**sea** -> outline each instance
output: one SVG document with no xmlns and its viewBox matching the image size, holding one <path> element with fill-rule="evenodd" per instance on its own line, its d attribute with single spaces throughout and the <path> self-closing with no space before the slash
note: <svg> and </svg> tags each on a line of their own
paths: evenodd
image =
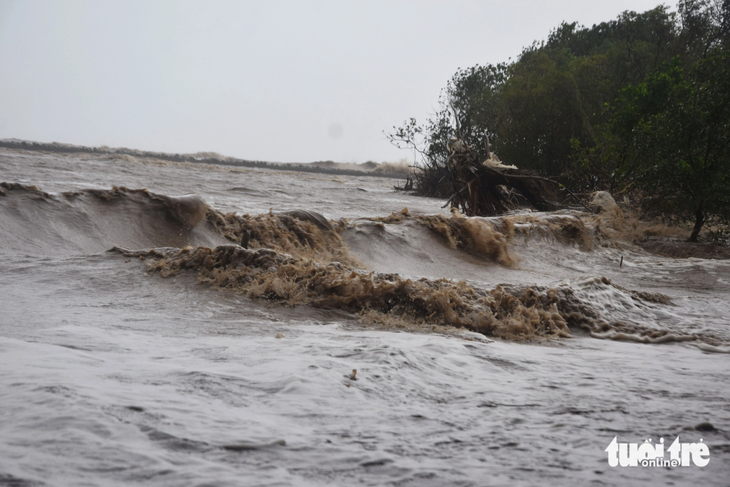
<svg viewBox="0 0 730 487">
<path fill-rule="evenodd" d="M 653 256 L 633 244 L 642 224 L 610 203 L 596 212 L 581 208 L 545 213 L 524 210 L 497 217 L 471 219 L 444 207 L 447 201 L 396 190 L 397 180 L 381 177 L 304 172 L 165 160 L 154 156 L 5 148 L 0 156 L 0 486 L 339 486 L 730 485 L 730 261 Z M 677 438 L 685 453 L 678 465 L 643 466 L 649 458 L 670 459 L 670 447 Z M 621 465 L 610 466 L 612 441 L 624 444 Z"/>
</svg>

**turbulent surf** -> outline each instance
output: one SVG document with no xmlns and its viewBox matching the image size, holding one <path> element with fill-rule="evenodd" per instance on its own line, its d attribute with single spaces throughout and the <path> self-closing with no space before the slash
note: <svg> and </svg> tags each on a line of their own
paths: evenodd
<svg viewBox="0 0 730 487">
<path fill-rule="evenodd" d="M 240 168 L 138 157 L 0 149 L 0 281 L 2 288 L 0 323 L 0 400 L 9 419 L 0 426 L 0 452 L 15 461 L 0 465 L 0 484 L 24 485 L 137 482 L 152 485 L 237 485 L 242 475 L 255 484 L 312 484 L 482 485 L 486 475 L 494 484 L 529 485 L 543 480 L 632 484 L 689 480 L 720 486 L 728 472 L 728 384 L 730 260 L 676 259 L 649 254 L 634 244 L 643 234 L 672 231 L 643 223 L 627 215 L 611 200 L 599 196 L 594 211 L 522 212 L 484 219 L 441 210 L 443 202 L 393 191 L 390 179 Z M 604 450 L 617 433 L 632 441 L 661 436 L 703 436 L 713 459 L 705 469 L 631 472 L 607 467 Z"/>
</svg>

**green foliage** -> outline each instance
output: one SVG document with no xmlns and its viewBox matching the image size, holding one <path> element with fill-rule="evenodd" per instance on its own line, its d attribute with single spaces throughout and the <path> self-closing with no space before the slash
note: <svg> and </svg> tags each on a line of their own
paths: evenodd
<svg viewBox="0 0 730 487">
<path fill-rule="evenodd" d="M 695 227 L 691 239 L 695 241 L 708 213 L 730 219 L 730 54 L 718 47 L 710 51 L 705 59 L 700 60 L 689 73 L 685 73 L 677 58 L 646 78 L 641 84 L 624 89 L 615 114 L 614 129 L 627 143 L 626 177 L 645 193 L 645 203 L 657 209 L 695 220 Z"/>
<path fill-rule="evenodd" d="M 486 131 L 492 145 L 500 145 L 499 136 L 501 132 L 498 127 L 501 89 L 507 78 L 509 67 L 505 64 L 477 66 L 464 70 L 459 70 L 447 84 L 446 97 L 453 105 L 460 117 L 460 126 L 463 137 L 472 149 L 477 151 L 481 160 L 487 158 L 482 141 L 483 136 Z M 445 130 L 443 135 L 454 135 L 451 131 Z"/>
<path fill-rule="evenodd" d="M 586 181 L 584 176 L 576 173 L 576 160 L 582 158 L 575 150 L 583 151 L 583 164 L 590 159 L 592 167 L 607 160 L 605 151 L 595 154 L 595 148 L 603 143 L 607 132 L 603 127 L 610 117 L 605 105 L 615 99 L 621 89 L 631 82 L 643 80 L 644 76 L 671 56 L 673 46 L 669 41 L 674 34 L 674 16 L 663 6 L 641 14 L 626 12 L 616 20 L 595 25 L 590 29 L 564 23 L 552 32 L 545 44 L 536 45 L 524 50 L 518 62 L 512 66 L 504 90 L 505 138 L 509 141 L 501 154 L 504 159 L 521 167 L 533 169 L 550 176 L 564 175 L 575 186 L 611 186 L 610 170 L 598 170 L 599 181 Z"/>
</svg>

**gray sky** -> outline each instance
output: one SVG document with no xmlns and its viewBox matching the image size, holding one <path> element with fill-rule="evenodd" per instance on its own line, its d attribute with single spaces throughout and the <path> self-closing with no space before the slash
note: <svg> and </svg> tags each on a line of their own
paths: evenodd
<svg viewBox="0 0 730 487">
<path fill-rule="evenodd" d="M 409 155 L 389 145 L 382 132 L 413 116 L 422 122 L 434 109 L 441 89 L 458 68 L 506 61 L 535 40 L 542 40 L 562 21 L 577 21 L 587 26 L 614 18 L 624 10 L 644 11 L 659 5 L 658 0 L 450 1 L 304 1 L 66 1 L 0 0 L 0 137 L 177 152 L 213 151 L 240 158 L 287 162 L 334 160 L 339 162 L 394 161 Z"/>
</svg>

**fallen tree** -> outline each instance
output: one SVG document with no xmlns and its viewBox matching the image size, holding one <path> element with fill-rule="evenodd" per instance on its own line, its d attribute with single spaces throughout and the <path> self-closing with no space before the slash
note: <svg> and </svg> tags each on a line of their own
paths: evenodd
<svg viewBox="0 0 730 487">
<path fill-rule="evenodd" d="M 447 203 L 468 216 L 484 216 L 500 214 L 520 206 L 529 205 L 540 211 L 549 211 L 562 207 L 556 201 L 560 186 L 557 182 L 538 176 L 533 172 L 499 164 L 490 163 L 496 158 L 492 158 L 481 164 L 465 144 L 459 144 L 458 140 L 447 162 L 447 170 L 453 186 L 453 192 Z"/>
<path fill-rule="evenodd" d="M 538 175 L 532 171 L 519 169 L 514 166 L 504 165 L 491 150 L 487 133 L 483 134 L 484 153 L 488 155 L 485 161 L 479 161 L 477 152 L 472 150 L 462 136 L 458 115 L 452 105 L 456 122 L 457 137 L 451 139 L 448 145 L 449 155 L 446 162 L 446 169 L 453 188 L 452 193 L 445 206 L 450 205 L 468 216 L 487 216 L 501 214 L 521 206 L 530 206 L 539 211 L 551 211 L 564 207 L 558 200 L 561 191 L 568 191 L 560 183 Z"/>
<path fill-rule="evenodd" d="M 473 133 L 467 116 L 460 118 L 454 105 L 449 103 L 455 122 L 455 131 L 444 116 L 439 127 L 430 126 L 428 131 L 417 125 L 414 119 L 387 136 L 396 147 L 411 149 L 420 161 L 415 167 L 412 189 L 419 195 L 449 199 L 445 205 L 460 210 L 465 216 L 489 216 L 501 214 L 520 207 L 526 207 L 541 211 L 551 211 L 572 206 L 566 206 L 572 199 L 573 209 L 579 204 L 582 208 L 589 209 L 582 200 L 557 181 L 541 176 L 535 172 L 503 164 L 491 150 L 487 131 L 483 132 L 480 143 L 470 147 L 468 140 L 475 141 L 474 137 L 463 135 Z M 408 189 L 397 187 L 400 191 Z"/>
</svg>

